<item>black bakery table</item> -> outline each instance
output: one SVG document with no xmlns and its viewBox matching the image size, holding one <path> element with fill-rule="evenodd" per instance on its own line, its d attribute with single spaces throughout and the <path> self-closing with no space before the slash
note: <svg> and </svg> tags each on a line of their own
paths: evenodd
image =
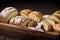
<svg viewBox="0 0 60 40">
<path fill-rule="evenodd" d="M 55 32 L 41 32 L 28 29 L 24 27 L 24 28 L 17 27 L 17 26 L 3 23 L 0 22 L 0 40 L 59 40 L 60 36 L 60 34 Z M 18 1 L 12 0 L 14 1 L 8 0 L 10 1 L 6 0 L 2 0 L 1 2 L 0 0 L 0 11 L 1 11 L 5 8 L 11 6 L 16 8 L 17 10 L 18 8 L 18 12 L 19 11 L 23 9 L 29 9 L 39 11 L 43 14 L 48 14 L 46 15 L 51 14 L 55 11 L 58 10 L 60 10 L 60 6 L 58 5 L 59 4 L 53 1 L 49 2 L 50 1 L 43 2 L 45 1 L 40 1 L 34 0 L 30 1 L 32 0 L 28 1 L 30 0 L 26 1 L 24 0 L 20 1 L 22 0 Z"/>
</svg>

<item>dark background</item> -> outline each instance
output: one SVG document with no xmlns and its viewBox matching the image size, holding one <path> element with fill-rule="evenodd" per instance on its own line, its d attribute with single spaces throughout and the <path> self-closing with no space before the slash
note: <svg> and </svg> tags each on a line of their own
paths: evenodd
<svg viewBox="0 0 60 40">
<path fill-rule="evenodd" d="M 52 0 L 53 1 L 49 0 L 51 1 L 47 0 L 43 1 L 45 0 L 19 0 L 21 1 L 17 0 L 19 1 L 13 0 L 3 0 L 1 1 L 0 2 L 0 12 L 5 8 L 10 6 L 14 7 L 20 11 L 20 10 L 24 9 L 28 9 L 40 11 L 42 14 L 51 14 L 57 10 L 60 10 L 60 3 L 59 5 L 60 1 Z"/>
</svg>

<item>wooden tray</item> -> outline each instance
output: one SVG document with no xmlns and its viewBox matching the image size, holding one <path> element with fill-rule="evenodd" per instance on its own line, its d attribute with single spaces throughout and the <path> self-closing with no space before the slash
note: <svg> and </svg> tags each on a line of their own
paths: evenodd
<svg viewBox="0 0 60 40">
<path fill-rule="evenodd" d="M 25 27 L 21 27 L 14 25 L 4 23 L 0 23 L 0 35 L 2 35 L 14 37 L 19 37 L 23 35 L 27 35 L 30 36 L 28 35 L 40 37 L 44 38 L 53 39 L 59 38 L 60 34 L 56 32 L 42 32 L 31 30 Z"/>
</svg>

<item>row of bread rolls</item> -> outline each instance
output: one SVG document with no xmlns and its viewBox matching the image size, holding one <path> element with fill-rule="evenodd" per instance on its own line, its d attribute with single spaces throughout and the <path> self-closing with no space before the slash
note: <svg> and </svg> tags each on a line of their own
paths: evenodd
<svg viewBox="0 0 60 40">
<path fill-rule="evenodd" d="M 0 22 L 8 23 L 11 24 L 16 25 L 22 27 L 20 26 L 24 26 L 25 28 L 25 26 L 30 27 L 34 27 L 36 30 L 36 28 L 44 31 L 53 31 L 51 30 L 58 32 L 60 32 L 60 11 L 57 11 L 55 12 L 51 15 L 44 15 L 40 12 L 39 11 L 35 11 L 28 9 L 26 9 L 19 11 L 15 8 L 13 7 L 9 7 L 5 8 L 5 9 L 1 11 L 0 16 Z M 39 25 L 39 23 L 40 23 L 40 24 Z M 41 29 L 41 27 L 42 27 L 42 28 Z"/>
<path fill-rule="evenodd" d="M 52 14 L 52 15 L 48 15 L 48 16 L 47 15 L 45 16 L 46 18 L 43 19 L 42 21 L 40 22 L 42 25 L 41 26 L 44 31 L 56 31 L 56 32 L 60 32 L 60 11 L 57 11 Z M 37 28 L 41 24 L 37 25 Z M 46 16 L 47 16 L 47 17 Z"/>
<path fill-rule="evenodd" d="M 20 11 L 20 15 L 26 17 L 26 18 L 35 19 L 33 20 L 37 21 L 38 24 L 42 19 L 43 17 L 42 18 L 42 13 L 41 13 L 38 11 L 34 11 L 27 9 Z"/>
<path fill-rule="evenodd" d="M 39 21 L 36 20 L 29 17 L 31 16 L 32 12 L 35 12 L 29 9 L 25 9 L 20 11 L 19 13 L 18 10 L 15 8 L 14 7 L 8 7 L 2 10 L 0 14 L 0 22 L 9 23 L 9 24 L 18 25 L 18 26 L 29 26 L 29 27 L 31 26 L 34 27 L 37 26 L 38 23 L 41 19 L 39 19 Z M 35 13 L 36 14 L 35 17 L 37 17 L 36 15 L 38 14 L 38 12 Z M 37 13 L 37 14 L 36 13 Z M 39 17 L 38 17 L 39 18 Z"/>
</svg>

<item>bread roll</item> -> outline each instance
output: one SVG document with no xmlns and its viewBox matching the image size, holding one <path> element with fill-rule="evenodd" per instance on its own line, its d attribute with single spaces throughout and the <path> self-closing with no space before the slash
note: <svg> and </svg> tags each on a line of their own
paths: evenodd
<svg viewBox="0 0 60 40">
<path fill-rule="evenodd" d="M 60 16 L 60 10 L 56 11 L 52 14 L 55 15 Z"/>
<path fill-rule="evenodd" d="M 15 17 L 14 17 L 10 19 L 9 24 L 14 24 L 14 21 Z"/>
<path fill-rule="evenodd" d="M 41 13 L 37 11 L 34 11 L 29 14 L 29 18 L 33 19 L 33 20 L 37 21 L 38 24 L 42 19 L 43 18 Z"/>
<path fill-rule="evenodd" d="M 38 23 L 35 21 L 33 20 L 28 23 L 28 27 L 36 27 Z"/>
<path fill-rule="evenodd" d="M 26 26 L 27 28 L 28 23 L 32 20 L 28 18 L 24 21 L 26 22 L 21 23 L 21 26 Z"/>
<path fill-rule="evenodd" d="M 57 22 L 58 23 L 60 23 L 60 17 L 56 15 L 52 15 L 47 18 L 50 19 L 51 19 Z"/>
<path fill-rule="evenodd" d="M 26 17 L 27 19 L 32 10 L 28 9 L 25 9 L 20 11 L 20 15 Z"/>
<path fill-rule="evenodd" d="M 52 27 L 50 23 L 49 25 L 49 22 L 45 20 L 42 20 L 42 25 L 44 30 L 47 31 L 52 31 Z"/>
<path fill-rule="evenodd" d="M 54 25 L 56 22 L 55 21 L 50 19 L 46 19 L 47 23 L 48 21 L 50 25 Z"/>
<path fill-rule="evenodd" d="M 5 9 L 1 11 L 0 16 L 0 21 L 2 22 L 6 22 L 6 24 L 9 20 L 11 18 L 17 15 L 18 15 L 18 13 L 17 9 L 16 9 L 13 7 L 9 7 L 5 8 Z"/>
<path fill-rule="evenodd" d="M 53 25 L 53 27 L 54 31 L 59 32 L 60 32 L 60 24 L 57 24 Z"/>
<path fill-rule="evenodd" d="M 31 20 L 26 18 L 22 16 L 16 16 L 16 17 L 11 19 L 9 23 L 10 24 L 14 24 L 20 26 L 26 26 Z"/>
</svg>

